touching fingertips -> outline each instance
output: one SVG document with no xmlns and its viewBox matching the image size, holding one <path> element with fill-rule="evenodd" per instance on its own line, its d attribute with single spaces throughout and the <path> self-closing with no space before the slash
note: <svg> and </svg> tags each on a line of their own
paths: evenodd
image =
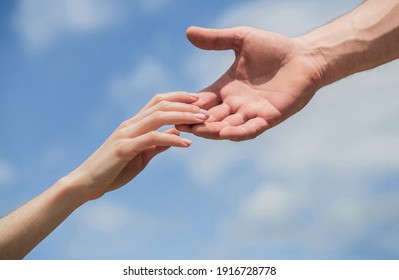
<svg viewBox="0 0 399 280">
<path fill-rule="evenodd" d="M 210 115 L 209 111 L 202 109 L 200 109 L 200 113 L 205 115 L 209 117 Z"/>
<path fill-rule="evenodd" d="M 208 118 L 210 116 L 203 113 L 197 113 L 192 115 L 194 116 L 194 117 L 199 119 L 204 120 Z"/>
<path fill-rule="evenodd" d="M 193 99 L 198 100 L 199 99 L 199 95 L 194 93 L 190 93 L 190 95 Z"/>
</svg>

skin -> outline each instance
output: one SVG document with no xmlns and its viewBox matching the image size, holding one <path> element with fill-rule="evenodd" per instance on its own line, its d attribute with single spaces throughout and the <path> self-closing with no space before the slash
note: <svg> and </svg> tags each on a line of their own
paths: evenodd
<svg viewBox="0 0 399 280">
<path fill-rule="evenodd" d="M 280 123 L 299 111 L 308 103 L 320 88 L 355 73 L 376 67 L 399 57 L 399 0 L 368 0 L 348 14 L 326 25 L 300 37 L 290 38 L 283 35 L 249 27 L 238 27 L 227 29 L 210 29 L 191 27 L 187 30 L 187 37 L 195 46 L 205 50 L 233 50 L 236 57 L 234 63 L 217 81 L 199 92 L 200 98 L 195 104 L 210 111 L 211 115 L 205 123 L 197 125 L 177 125 L 178 130 L 194 133 L 199 136 L 212 139 L 239 141 L 255 138 L 266 130 Z"/>
<path fill-rule="evenodd" d="M 142 171 L 153 157 L 171 147 L 187 148 L 191 145 L 191 141 L 180 137 L 177 129 L 170 129 L 164 132 L 155 131 L 165 125 L 173 125 L 185 123 L 197 124 L 201 123 L 208 117 L 208 113 L 192 103 L 198 100 L 198 96 L 183 92 L 175 92 L 173 93 L 156 95 L 137 115 L 122 123 L 102 145 L 80 166 L 72 172 L 59 180 L 52 186 L 35 198 L 6 216 L 0 219 L 0 259 L 21 259 L 29 252 L 76 209 L 88 201 L 100 198 L 106 193 L 119 188 L 129 182 Z"/>
<path fill-rule="evenodd" d="M 283 121 L 303 108 L 320 88 L 352 74 L 379 66 L 399 57 L 399 0 L 368 0 L 353 11 L 329 24 L 297 38 L 291 38 L 278 34 L 248 27 L 241 27 L 217 30 L 194 27 L 188 29 L 187 36 L 194 45 L 205 50 L 234 50 L 236 55 L 234 63 L 220 79 L 200 92 L 198 96 L 180 92 L 157 96 L 134 117 L 122 123 L 98 150 L 78 168 L 60 180 L 40 195 L 0 220 L 0 259 L 21 259 L 76 209 L 88 201 L 96 199 L 109 192 L 122 186 L 139 174 L 153 157 L 171 147 L 189 147 L 192 141 L 180 137 L 178 131 L 173 129 L 162 133 L 156 131 L 160 126 L 173 124 L 183 131 L 187 131 L 206 138 L 241 141 L 253 138 Z"/>
</svg>

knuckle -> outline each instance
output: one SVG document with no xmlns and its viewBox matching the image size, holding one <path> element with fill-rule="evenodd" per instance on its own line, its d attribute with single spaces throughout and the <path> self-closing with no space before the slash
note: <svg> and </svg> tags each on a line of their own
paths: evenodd
<svg viewBox="0 0 399 280">
<path fill-rule="evenodd" d="M 124 139 L 128 137 L 128 135 L 127 128 L 125 127 L 121 127 L 121 128 L 116 131 L 115 132 L 115 138 L 118 139 Z M 122 124 L 120 125 L 122 126 Z"/>
<path fill-rule="evenodd" d="M 163 100 L 164 98 L 163 99 L 163 94 L 157 93 L 159 94 L 157 94 L 153 97 L 153 101 L 157 103 Z"/>
<path fill-rule="evenodd" d="M 149 142 L 155 142 L 157 140 L 158 136 L 159 133 L 156 131 L 152 131 L 148 133 L 147 133 L 146 137 Z"/>
<path fill-rule="evenodd" d="M 116 156 L 123 159 L 126 158 L 129 153 L 128 148 L 127 141 L 124 139 L 120 139 L 114 142 L 114 152 Z"/>
<path fill-rule="evenodd" d="M 189 111 L 194 112 L 199 112 L 200 110 L 200 108 L 198 106 L 191 104 L 186 105 L 188 106 Z"/>
<path fill-rule="evenodd" d="M 158 102 L 158 108 L 160 109 L 164 109 L 168 107 L 169 107 L 170 103 L 170 102 L 164 99 L 165 100 L 160 100 L 162 101 Z"/>
<path fill-rule="evenodd" d="M 165 116 L 165 113 L 161 111 L 155 111 L 151 116 L 154 120 L 161 119 Z"/>
<path fill-rule="evenodd" d="M 183 117 L 186 119 L 196 119 L 192 112 L 183 112 L 182 114 L 182 118 Z"/>
<path fill-rule="evenodd" d="M 119 128 L 125 128 L 130 125 L 130 120 L 126 120 L 122 122 L 119 126 Z"/>
</svg>

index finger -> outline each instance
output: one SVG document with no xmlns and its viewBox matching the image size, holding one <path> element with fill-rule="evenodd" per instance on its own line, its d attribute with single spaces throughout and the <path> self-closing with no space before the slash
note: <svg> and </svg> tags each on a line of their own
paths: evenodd
<svg viewBox="0 0 399 280">
<path fill-rule="evenodd" d="M 191 103 L 195 103 L 193 102 L 198 101 L 199 97 L 197 94 L 190 93 L 181 91 L 176 91 L 178 92 L 173 92 L 167 93 L 157 94 L 144 106 L 140 112 L 144 111 L 160 102 L 164 100 L 174 102 Z"/>
</svg>

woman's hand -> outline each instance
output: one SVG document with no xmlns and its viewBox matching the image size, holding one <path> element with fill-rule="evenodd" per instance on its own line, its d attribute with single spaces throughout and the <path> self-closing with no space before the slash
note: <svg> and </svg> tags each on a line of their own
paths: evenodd
<svg viewBox="0 0 399 280">
<path fill-rule="evenodd" d="M 36 197 L 6 216 L 0 219 L 0 259 L 21 259 L 53 230 L 77 208 L 89 200 L 99 198 L 105 193 L 121 187 L 139 174 L 154 156 L 172 146 L 179 147 L 189 147 L 192 141 L 180 137 L 178 131 L 171 129 L 164 132 L 155 131 L 163 125 L 190 124 L 199 124 L 208 118 L 209 113 L 192 104 L 198 100 L 197 96 L 182 92 L 156 95 L 137 115 L 121 124 L 99 149 L 74 171 L 65 177 L 59 180 L 52 186 Z"/>
<path fill-rule="evenodd" d="M 170 129 L 163 132 L 158 132 L 157 129 L 165 125 L 192 124 L 202 124 L 209 116 L 208 112 L 192 104 L 198 100 L 198 96 L 193 94 L 182 92 L 174 92 L 166 94 L 158 94 L 135 116 L 127 120 L 121 124 L 96 152 L 93 153 L 83 164 L 66 177 L 75 181 L 78 180 L 77 184 L 83 193 L 85 200 L 92 200 L 100 197 L 105 193 L 116 189 L 126 184 L 142 171 L 152 158 L 172 146 L 185 148 L 191 146 L 191 141 L 183 138 L 179 136 L 179 132 L 175 129 Z"/>
</svg>

